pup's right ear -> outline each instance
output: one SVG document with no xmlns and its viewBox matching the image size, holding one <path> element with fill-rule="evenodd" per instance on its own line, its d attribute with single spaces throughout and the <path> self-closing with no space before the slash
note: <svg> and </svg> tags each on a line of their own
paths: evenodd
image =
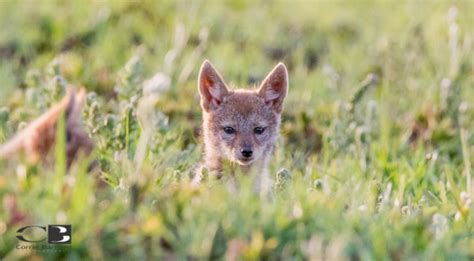
<svg viewBox="0 0 474 261">
<path fill-rule="evenodd" d="M 200 71 L 198 79 L 198 85 L 199 91 L 201 98 L 201 105 L 203 109 L 207 111 L 215 109 L 221 104 L 224 98 L 228 94 L 228 90 L 224 81 L 220 75 L 209 61 L 205 60 L 202 65 Z"/>
</svg>

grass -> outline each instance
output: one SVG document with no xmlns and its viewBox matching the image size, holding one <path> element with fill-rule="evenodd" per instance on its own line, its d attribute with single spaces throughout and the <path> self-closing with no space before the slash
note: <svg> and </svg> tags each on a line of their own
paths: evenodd
<svg viewBox="0 0 474 261">
<path fill-rule="evenodd" d="M 211 2 L 106 1 L 30 2 L 5 1 L 0 3 L 0 142 L 4 141 L 60 98 L 67 83 L 86 86 L 89 92 L 83 113 L 84 125 L 97 146 L 92 156 L 77 163 L 66 173 L 64 153 L 64 133 L 58 132 L 54 164 L 32 166 L 21 160 L 0 162 L 0 258 L 8 260 L 37 258 L 52 259 L 223 259 L 239 252 L 243 259 L 263 259 L 444 260 L 468 260 L 474 258 L 472 165 L 474 145 L 473 3 L 469 1 L 364 2 L 253 2 L 249 1 Z M 205 58 L 210 59 L 228 80 L 236 85 L 255 85 L 279 60 L 286 63 L 290 72 L 290 87 L 284 110 L 281 137 L 270 167 L 275 180 L 272 199 L 262 199 L 252 191 L 253 176 L 239 176 L 240 189 L 236 194 L 229 192 L 224 182 L 210 180 L 197 189 L 190 187 L 189 171 L 201 158 L 199 131 L 201 118 L 196 83 L 198 67 Z M 69 224 L 73 225 L 72 246 L 60 251 L 17 250 L 16 229 L 31 224 Z M 88 163 L 95 158 L 100 163 L 100 174 L 87 174 Z"/>
</svg>

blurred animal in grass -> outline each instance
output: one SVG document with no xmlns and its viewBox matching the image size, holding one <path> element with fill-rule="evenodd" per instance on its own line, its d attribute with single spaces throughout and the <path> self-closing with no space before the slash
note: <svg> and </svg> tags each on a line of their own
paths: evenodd
<svg viewBox="0 0 474 261">
<path fill-rule="evenodd" d="M 57 136 L 57 128 L 60 118 L 64 115 L 65 122 L 67 165 L 69 168 L 73 162 L 80 154 L 84 155 L 88 155 L 92 152 L 94 145 L 82 126 L 81 118 L 81 114 L 86 92 L 83 87 L 77 91 L 73 87 L 69 87 L 63 99 L 51 107 L 44 113 L 21 130 L 12 138 L 0 147 L 0 159 L 11 159 L 17 156 L 21 155 L 25 157 L 29 163 L 35 164 L 41 162 L 46 162 L 50 160 L 50 155 Z"/>
</svg>

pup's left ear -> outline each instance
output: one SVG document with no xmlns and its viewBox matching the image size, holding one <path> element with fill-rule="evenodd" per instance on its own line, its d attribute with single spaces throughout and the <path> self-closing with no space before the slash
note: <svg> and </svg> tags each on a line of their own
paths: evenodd
<svg viewBox="0 0 474 261">
<path fill-rule="evenodd" d="M 283 105 L 283 101 L 287 94 L 288 90 L 288 74 L 286 66 L 282 63 L 280 63 L 270 72 L 262 83 L 258 91 L 258 95 L 264 98 L 266 104 L 270 105 L 276 112 L 281 113 Z"/>
<path fill-rule="evenodd" d="M 204 110 L 208 111 L 212 110 L 217 109 L 222 102 L 225 96 L 227 96 L 229 92 L 223 79 L 211 63 L 207 60 L 205 60 L 202 65 L 200 70 L 198 83 L 198 87 L 201 98 L 201 105 Z"/>
</svg>

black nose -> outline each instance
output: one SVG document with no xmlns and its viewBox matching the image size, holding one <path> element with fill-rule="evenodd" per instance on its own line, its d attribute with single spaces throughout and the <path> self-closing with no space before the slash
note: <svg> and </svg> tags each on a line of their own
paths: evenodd
<svg viewBox="0 0 474 261">
<path fill-rule="evenodd" d="M 253 152 L 251 149 L 241 149 L 241 153 L 244 157 L 248 158 L 252 156 Z"/>
</svg>

